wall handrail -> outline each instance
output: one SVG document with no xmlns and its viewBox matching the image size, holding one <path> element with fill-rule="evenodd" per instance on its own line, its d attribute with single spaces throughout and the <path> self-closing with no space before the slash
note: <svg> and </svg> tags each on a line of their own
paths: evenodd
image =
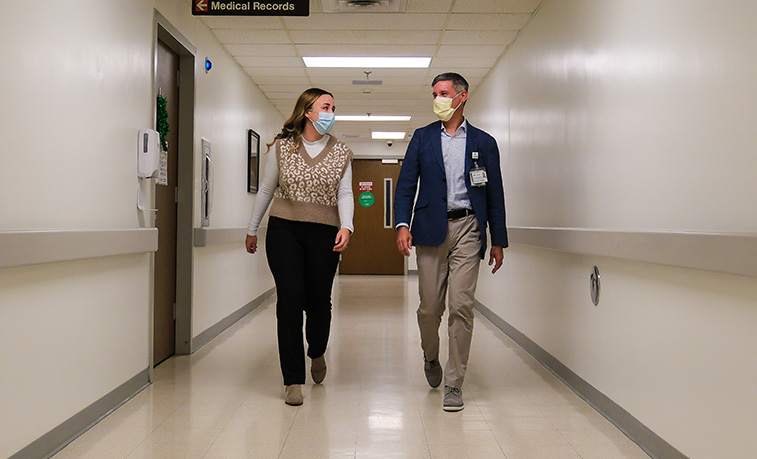
<svg viewBox="0 0 757 459">
<path fill-rule="evenodd" d="M 155 252 L 158 247 L 158 228 L 134 228 L 133 229 L 57 230 L 0 231 L 0 268 L 9 268 L 86 259 L 104 257 Z"/>
<path fill-rule="evenodd" d="M 517 226 L 508 228 L 510 244 L 527 246 L 576 254 L 624 259 L 686 268 L 757 277 L 757 233 L 696 232 L 676 231 L 639 231 L 581 228 L 539 227 L 527 227 Z"/>
</svg>

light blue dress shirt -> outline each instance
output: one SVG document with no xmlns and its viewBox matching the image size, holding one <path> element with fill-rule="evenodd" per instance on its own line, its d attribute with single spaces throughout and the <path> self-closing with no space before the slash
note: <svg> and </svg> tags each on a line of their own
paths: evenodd
<svg viewBox="0 0 757 459">
<path fill-rule="evenodd" d="M 454 135 L 449 134 L 443 124 L 441 128 L 441 144 L 447 182 L 447 211 L 451 210 L 467 208 L 472 208 L 465 182 L 465 164 L 467 123 L 465 119 L 459 128 L 457 129 Z"/>
</svg>

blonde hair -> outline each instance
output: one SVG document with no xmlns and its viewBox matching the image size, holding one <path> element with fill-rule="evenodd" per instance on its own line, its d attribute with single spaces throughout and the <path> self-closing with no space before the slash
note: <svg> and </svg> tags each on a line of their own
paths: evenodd
<svg viewBox="0 0 757 459">
<path fill-rule="evenodd" d="M 319 97 L 327 94 L 333 98 L 333 94 L 320 88 L 311 88 L 304 91 L 298 98 L 291 114 L 284 124 L 280 133 L 276 135 L 274 139 L 271 143 L 267 143 L 266 154 L 277 139 L 290 139 L 294 142 L 293 147 L 295 150 L 299 148 L 305 124 L 308 120 L 305 116 L 305 113 L 310 110 Z"/>
</svg>

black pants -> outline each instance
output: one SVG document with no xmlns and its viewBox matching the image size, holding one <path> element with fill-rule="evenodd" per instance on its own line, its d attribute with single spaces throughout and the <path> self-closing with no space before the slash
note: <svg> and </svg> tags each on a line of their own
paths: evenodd
<svg viewBox="0 0 757 459">
<path fill-rule="evenodd" d="M 305 335 L 308 345 L 307 357 L 317 358 L 325 353 L 329 337 L 331 318 L 331 294 L 333 282 L 339 260 L 339 253 L 333 251 L 338 227 L 306 222 L 298 222 L 270 216 L 266 240 L 266 248 L 268 263 L 274 278 L 277 294 L 276 310 L 279 358 L 285 385 L 305 384 L 305 360 L 303 340 L 303 310 L 306 316 Z"/>
</svg>

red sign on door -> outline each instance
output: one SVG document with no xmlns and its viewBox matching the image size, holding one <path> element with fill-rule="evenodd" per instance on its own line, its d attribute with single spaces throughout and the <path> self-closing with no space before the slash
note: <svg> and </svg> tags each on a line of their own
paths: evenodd
<svg viewBox="0 0 757 459">
<path fill-rule="evenodd" d="M 369 191 L 367 192 L 373 191 L 373 182 L 359 182 L 359 191 L 363 192 L 365 191 Z"/>
</svg>

